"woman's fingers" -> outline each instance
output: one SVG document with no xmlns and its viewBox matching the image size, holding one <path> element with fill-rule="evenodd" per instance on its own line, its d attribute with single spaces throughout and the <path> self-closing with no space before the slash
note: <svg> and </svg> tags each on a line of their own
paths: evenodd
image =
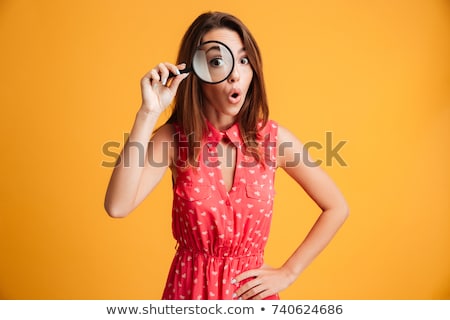
<svg viewBox="0 0 450 320">
<path fill-rule="evenodd" d="M 261 282 L 259 279 L 255 278 L 255 279 L 250 281 L 243 285 L 240 289 L 240 293 L 238 294 L 237 294 L 240 298 L 245 300 L 253 297 L 259 294 L 262 289 Z"/>
<path fill-rule="evenodd" d="M 175 95 L 179 85 L 189 74 L 181 74 L 179 70 L 183 70 L 187 66 L 184 64 L 180 64 L 177 66 L 167 62 L 160 63 L 144 75 L 144 76 L 141 80 L 143 103 L 145 105 L 152 109 L 163 110 L 169 105 Z"/>
<path fill-rule="evenodd" d="M 151 72 L 152 76 L 152 80 L 159 81 L 160 81 L 163 86 L 167 86 L 169 78 L 179 75 L 180 75 L 180 69 L 183 70 L 186 66 L 185 64 L 181 64 L 177 66 L 173 64 L 166 62 L 158 64 Z"/>
<path fill-rule="evenodd" d="M 288 287 L 291 282 L 290 278 L 282 268 L 274 268 L 264 265 L 258 269 L 254 269 L 248 270 L 236 276 L 233 283 L 237 284 L 237 288 L 235 292 L 235 297 L 242 299 L 263 299 L 267 297 L 278 293 Z M 242 285 L 238 284 L 242 283 Z"/>
<path fill-rule="evenodd" d="M 169 86 L 173 93 L 175 94 L 177 90 L 179 85 L 184 79 L 188 77 L 189 73 L 180 73 L 180 70 L 184 70 L 186 67 L 186 65 L 185 64 L 181 64 L 177 66 L 172 65 L 173 69 L 172 67 L 171 71 L 174 75 L 175 73 L 175 77 L 171 79 L 170 86 Z"/>
<path fill-rule="evenodd" d="M 169 75 L 169 70 L 170 64 L 168 63 L 160 63 L 158 66 L 160 77 L 161 84 L 165 86 L 167 83 L 167 82 Z"/>
</svg>

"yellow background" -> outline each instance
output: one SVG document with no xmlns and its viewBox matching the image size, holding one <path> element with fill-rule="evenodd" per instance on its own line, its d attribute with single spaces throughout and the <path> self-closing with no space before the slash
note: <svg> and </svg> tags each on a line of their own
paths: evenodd
<svg viewBox="0 0 450 320">
<path fill-rule="evenodd" d="M 160 299 L 175 245 L 170 232 L 171 206 L 170 180 L 168 174 L 141 207 L 124 220 L 108 218 L 103 208 L 103 199 L 111 168 L 102 167 L 101 162 L 113 160 L 102 152 L 102 146 L 109 141 L 122 142 L 123 133 L 129 131 L 140 102 L 139 80 L 142 75 L 160 61 L 174 61 L 181 37 L 192 20 L 205 10 L 223 10 L 237 15 L 250 27 L 262 50 L 272 118 L 293 131 L 303 142 L 316 141 L 325 146 L 326 131 L 333 132 L 333 147 L 340 141 L 348 141 L 339 153 L 348 165 L 343 167 L 335 161 L 323 167 L 337 182 L 349 202 L 351 215 L 334 240 L 292 286 L 282 293 L 282 299 L 450 299 L 449 137 L 450 132 L 450 3 L 444 0 L 316 1 L 159 1 L 145 0 L 115 1 L 107 0 L 52 1 L 1 0 L 0 5 L 1 138 L 0 253 L 0 299 Z M 320 211 L 283 171 L 279 171 L 276 182 L 277 192 L 273 227 L 266 253 L 267 263 L 277 267 L 284 262 L 303 238 Z M 316 159 L 326 160 L 325 149 L 311 151 Z"/>
</svg>

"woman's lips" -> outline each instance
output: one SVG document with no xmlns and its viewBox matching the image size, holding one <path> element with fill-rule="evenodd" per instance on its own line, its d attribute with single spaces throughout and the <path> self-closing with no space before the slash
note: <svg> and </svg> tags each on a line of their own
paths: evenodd
<svg viewBox="0 0 450 320">
<path fill-rule="evenodd" d="M 232 104 L 236 104 L 240 102 L 242 97 L 241 92 L 239 89 L 232 89 L 228 96 L 228 101 Z"/>
</svg>

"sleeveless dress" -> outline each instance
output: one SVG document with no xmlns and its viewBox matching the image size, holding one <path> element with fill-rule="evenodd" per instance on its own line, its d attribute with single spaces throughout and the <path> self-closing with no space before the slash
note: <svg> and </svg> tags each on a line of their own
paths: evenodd
<svg viewBox="0 0 450 320">
<path fill-rule="evenodd" d="M 172 231 L 177 243 L 177 250 L 169 271 L 162 299 L 179 300 L 187 299 L 191 300 L 236 299 L 233 294 L 244 282 L 233 284 L 231 280 L 246 270 L 260 268 L 263 264 L 264 249 L 268 239 L 272 216 L 274 189 L 274 176 L 276 168 L 276 142 L 278 125 L 273 121 L 268 121 L 264 127 L 259 126 L 264 159 L 263 164 L 258 164 L 253 157 L 247 155 L 238 124 L 234 124 L 227 130 L 222 132 L 215 128 L 211 123 L 207 122 L 209 131 L 202 141 L 197 167 L 182 168 L 187 158 L 187 138 L 176 123 L 176 139 L 178 144 L 177 177 L 173 189 Z M 236 145 L 236 163 L 233 184 L 231 190 L 227 191 L 217 159 L 218 144 L 223 138 Z M 265 299 L 279 299 L 277 294 Z"/>
</svg>

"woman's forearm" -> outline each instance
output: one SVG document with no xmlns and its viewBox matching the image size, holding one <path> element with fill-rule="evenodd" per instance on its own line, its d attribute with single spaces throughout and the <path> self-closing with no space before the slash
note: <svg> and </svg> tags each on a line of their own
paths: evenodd
<svg viewBox="0 0 450 320">
<path fill-rule="evenodd" d="M 323 211 L 301 244 L 295 251 L 288 260 L 284 263 L 282 267 L 291 279 L 291 283 L 297 279 L 300 275 L 323 250 L 329 243 L 347 218 L 349 213 L 348 207 L 343 205 L 342 207 L 330 209 Z"/>
</svg>

